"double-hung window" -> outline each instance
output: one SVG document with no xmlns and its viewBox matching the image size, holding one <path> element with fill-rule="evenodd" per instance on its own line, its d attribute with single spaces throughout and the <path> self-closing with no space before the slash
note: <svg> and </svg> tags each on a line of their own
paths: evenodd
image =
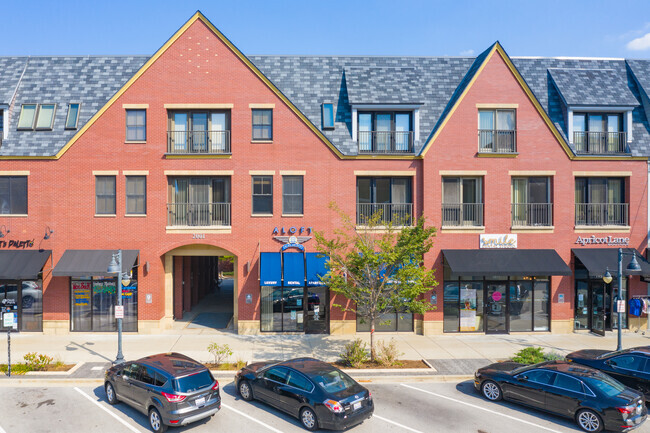
<svg viewBox="0 0 650 433">
<path fill-rule="evenodd" d="M 96 185 L 96 206 L 95 213 L 98 215 L 116 215 L 116 176 L 101 176 L 96 176 L 95 181 Z"/>
<path fill-rule="evenodd" d="M 512 201 L 511 208 L 512 226 L 552 226 L 552 207 L 550 191 L 550 177 L 512 177 Z"/>
<path fill-rule="evenodd" d="M 141 142 L 146 141 L 146 110 L 142 109 L 126 109 L 126 141 Z"/>
<path fill-rule="evenodd" d="M 299 215 L 303 214 L 303 176 L 283 176 L 283 215 Z"/>
<path fill-rule="evenodd" d="M 273 140 L 273 109 L 252 109 L 252 140 L 267 141 Z"/>
<path fill-rule="evenodd" d="M 411 178 L 405 177 L 357 177 L 357 225 L 367 225 L 371 222 L 375 224 L 386 225 L 390 223 L 399 226 L 405 226 L 412 225 L 413 217 L 413 207 L 411 187 Z"/>
<path fill-rule="evenodd" d="M 485 110 L 481 109 L 479 112 L 479 153 L 516 153 L 516 130 L 515 109 L 495 109 Z"/>
<path fill-rule="evenodd" d="M 146 215 L 146 176 L 126 176 L 126 215 Z"/>
<path fill-rule="evenodd" d="M 252 176 L 252 213 L 255 215 L 269 215 L 273 214 L 273 176 Z"/>
<path fill-rule="evenodd" d="M 481 178 L 473 177 L 444 177 L 442 182 L 443 190 L 442 199 L 442 226 L 483 226 L 483 208 L 482 197 Z"/>
<path fill-rule="evenodd" d="M 625 178 L 617 177 L 577 177 L 575 180 L 575 224 L 579 226 L 585 225 L 606 226 L 629 226 L 629 203 L 626 202 L 625 191 Z"/>
<path fill-rule="evenodd" d="M 27 176 L 2 176 L 0 179 L 0 214 L 4 214 L 27 215 Z"/>
<path fill-rule="evenodd" d="M 623 130 L 623 118 L 622 114 L 614 113 L 573 113 L 573 141 L 577 153 L 601 154 L 622 153 L 626 153 L 626 136 Z"/>
</svg>

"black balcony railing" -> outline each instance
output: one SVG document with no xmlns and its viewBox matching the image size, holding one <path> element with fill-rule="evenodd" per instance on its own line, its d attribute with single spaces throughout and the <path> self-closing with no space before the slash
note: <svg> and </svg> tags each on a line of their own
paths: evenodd
<svg viewBox="0 0 650 433">
<path fill-rule="evenodd" d="M 442 203 L 442 226 L 457 227 L 483 226 L 483 203 Z"/>
<path fill-rule="evenodd" d="M 479 153 L 516 153 L 516 130 L 491 130 L 479 129 Z"/>
<path fill-rule="evenodd" d="M 378 219 L 377 223 L 381 225 L 387 225 L 390 223 L 399 226 L 411 226 L 413 219 L 413 203 L 407 203 L 381 204 L 379 203 L 357 203 L 357 225 L 367 225 L 371 218 L 378 215 Z"/>
<path fill-rule="evenodd" d="M 552 226 L 552 203 L 513 203 L 511 206 L 512 226 L 528 227 L 541 226 Z"/>
<path fill-rule="evenodd" d="M 586 225 L 603 226 L 629 226 L 628 213 L 629 203 L 603 204 L 591 204 L 576 203 L 576 217 L 575 224 L 582 226 Z"/>
<path fill-rule="evenodd" d="M 168 131 L 167 135 L 168 137 L 167 153 L 174 154 L 231 154 L 230 135 L 230 131 L 211 131 L 203 130 L 201 131 Z"/>
<path fill-rule="evenodd" d="M 582 154 L 624 154 L 629 153 L 629 148 L 627 144 L 625 132 L 607 132 L 575 131 L 573 135 L 573 141 L 577 153 Z"/>
<path fill-rule="evenodd" d="M 167 226 L 196 227 L 230 226 L 231 222 L 230 211 L 231 203 L 168 203 L 167 206 L 168 215 Z"/>
<path fill-rule="evenodd" d="M 365 153 L 394 154 L 404 154 L 413 153 L 413 131 L 358 131 L 358 153 Z"/>
</svg>

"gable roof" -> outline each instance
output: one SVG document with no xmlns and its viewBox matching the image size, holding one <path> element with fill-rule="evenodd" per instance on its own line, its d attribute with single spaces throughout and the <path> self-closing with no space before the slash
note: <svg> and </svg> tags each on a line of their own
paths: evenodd
<svg viewBox="0 0 650 433">
<path fill-rule="evenodd" d="M 549 73 L 565 104 L 569 106 L 597 106 L 601 107 L 614 106 L 636 106 L 640 105 L 628 87 L 626 76 L 613 69 L 588 69 L 566 68 L 549 68 Z"/>
</svg>

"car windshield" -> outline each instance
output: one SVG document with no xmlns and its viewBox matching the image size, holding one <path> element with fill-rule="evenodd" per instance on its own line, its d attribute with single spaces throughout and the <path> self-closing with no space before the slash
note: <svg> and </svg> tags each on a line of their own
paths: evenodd
<svg viewBox="0 0 650 433">
<path fill-rule="evenodd" d="M 586 381 L 590 388 L 594 388 L 598 390 L 602 393 L 609 397 L 615 396 L 619 394 L 625 390 L 625 386 L 616 380 L 606 375 L 602 374 L 598 374 L 590 377 L 584 377 L 585 382 Z"/>
<path fill-rule="evenodd" d="M 173 386 L 174 390 L 178 392 L 187 393 L 192 392 L 211 385 L 215 382 L 211 374 L 208 370 L 204 370 L 184 377 L 173 379 Z"/>
<path fill-rule="evenodd" d="M 607 358 L 623 353 L 627 352 L 627 350 L 620 350 L 622 351 L 608 352 L 607 352 L 603 354 L 596 357 L 598 359 L 602 359 Z"/>
<path fill-rule="evenodd" d="M 332 393 L 336 393 L 347 389 L 355 385 L 355 381 L 346 374 L 338 370 L 333 370 L 329 371 L 322 371 L 312 378 L 323 389 L 327 392 Z"/>
</svg>

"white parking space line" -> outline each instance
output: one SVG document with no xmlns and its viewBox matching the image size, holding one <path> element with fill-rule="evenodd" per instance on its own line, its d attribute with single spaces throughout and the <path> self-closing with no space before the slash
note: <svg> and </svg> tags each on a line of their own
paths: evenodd
<svg viewBox="0 0 650 433">
<path fill-rule="evenodd" d="M 275 428 L 256 419 L 250 416 L 245 413 L 225 404 L 224 405 L 222 401 L 222 408 L 225 408 L 230 410 L 246 418 L 259 424 L 276 433 L 284 433 L 284 432 Z"/>
<path fill-rule="evenodd" d="M 562 433 L 562 432 L 537 424 L 512 416 L 469 403 L 450 397 L 440 394 L 401 383 L 401 387 L 402 386 L 425 393 L 441 398 L 458 403 L 477 409 L 494 414 L 513 420 L 526 424 L 548 431 L 555 433 Z"/>
<path fill-rule="evenodd" d="M 4 429 L 0 426 L 0 433 L 7 433 Z"/>
<path fill-rule="evenodd" d="M 74 389 L 98 407 L 110 415 L 118 421 L 125 426 L 131 431 L 137 433 L 141 433 L 140 431 L 122 419 L 105 407 L 92 397 L 77 387 L 74 387 Z"/>
<path fill-rule="evenodd" d="M 418 430 L 408 427 L 393 421 L 382 417 L 376 414 L 373 414 L 372 418 L 376 418 L 388 423 L 392 424 L 412 432 L 417 433 L 423 433 Z"/>
</svg>

